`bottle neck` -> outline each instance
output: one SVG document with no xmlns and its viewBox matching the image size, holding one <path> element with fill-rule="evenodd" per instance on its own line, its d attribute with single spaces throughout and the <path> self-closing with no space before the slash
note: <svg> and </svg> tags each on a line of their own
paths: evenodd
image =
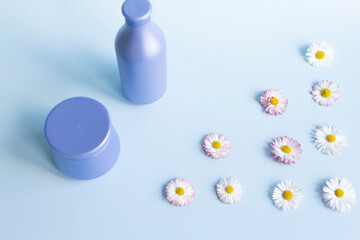
<svg viewBox="0 0 360 240">
<path fill-rule="evenodd" d="M 126 24 L 131 27 L 139 28 L 147 26 L 151 21 L 151 19 L 149 18 L 147 19 L 145 20 L 147 21 L 133 21 L 129 19 L 125 19 Z"/>
</svg>

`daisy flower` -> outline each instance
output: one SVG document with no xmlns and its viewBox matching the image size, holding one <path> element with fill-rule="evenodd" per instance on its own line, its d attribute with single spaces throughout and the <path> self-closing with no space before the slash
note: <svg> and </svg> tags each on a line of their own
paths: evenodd
<svg viewBox="0 0 360 240">
<path fill-rule="evenodd" d="M 227 204 L 231 204 L 235 203 L 239 201 L 242 195 L 242 186 L 239 181 L 230 177 L 230 178 L 220 180 L 216 186 L 216 190 L 219 200 Z"/>
<path fill-rule="evenodd" d="M 322 106 L 332 106 L 335 102 L 339 100 L 341 93 L 339 87 L 334 82 L 327 80 L 323 80 L 314 85 L 312 92 L 313 98 L 315 102 Z"/>
<path fill-rule="evenodd" d="M 315 135 L 315 139 L 316 147 L 323 153 L 327 155 L 336 155 L 347 147 L 347 142 L 345 132 L 341 129 L 333 125 L 328 125 L 324 124 L 324 125 L 316 130 Z"/>
<path fill-rule="evenodd" d="M 260 102 L 262 106 L 267 113 L 271 115 L 279 115 L 283 114 L 286 110 L 287 105 L 288 101 L 284 96 L 279 90 L 269 89 L 270 90 L 266 90 L 260 98 Z"/>
<path fill-rule="evenodd" d="M 227 137 L 225 136 L 226 135 L 213 133 L 206 136 L 203 142 L 203 148 L 206 155 L 212 158 L 218 159 L 226 157 L 229 153 L 231 149 L 231 144 Z"/>
<path fill-rule="evenodd" d="M 281 209 L 287 211 L 287 210 L 296 209 L 298 206 L 303 196 L 302 197 L 302 192 L 301 188 L 297 186 L 294 182 L 286 180 L 281 182 L 280 182 L 274 189 L 272 197 L 273 200 L 275 205 L 276 206 Z"/>
<path fill-rule="evenodd" d="M 352 188 L 352 184 L 347 181 L 346 179 L 342 178 L 340 180 L 337 178 L 331 178 L 330 180 L 326 181 L 326 185 L 322 187 L 322 196 L 324 201 L 330 208 L 335 209 L 340 212 L 342 212 L 348 209 L 349 209 L 355 204 L 356 198 L 355 190 Z"/>
<path fill-rule="evenodd" d="M 292 164 L 296 163 L 297 160 L 301 158 L 302 153 L 301 144 L 299 143 L 295 140 L 286 136 L 282 137 L 278 137 L 272 142 L 271 146 L 272 148 L 271 152 L 276 160 L 279 162 L 283 162 L 285 164 Z"/>
<path fill-rule="evenodd" d="M 317 68 L 324 68 L 329 66 L 333 60 L 334 59 L 334 55 L 332 47 L 328 44 L 324 42 L 319 42 L 321 43 L 314 43 L 307 49 L 307 53 L 306 54 L 308 63 Z"/>
<path fill-rule="evenodd" d="M 194 188 L 191 183 L 189 183 L 186 179 L 182 179 L 178 178 L 178 179 L 173 180 L 167 184 L 165 192 L 168 200 L 171 204 L 178 206 L 183 206 L 187 205 L 191 202 L 194 197 Z"/>
</svg>

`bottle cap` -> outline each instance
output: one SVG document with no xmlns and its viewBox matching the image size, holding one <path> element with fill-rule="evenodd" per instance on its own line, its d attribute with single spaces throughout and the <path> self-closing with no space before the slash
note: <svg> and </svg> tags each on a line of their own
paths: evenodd
<svg viewBox="0 0 360 240">
<path fill-rule="evenodd" d="M 151 3 L 147 0 L 126 0 L 122 6 L 122 12 L 126 20 L 126 23 L 131 26 L 138 27 L 142 26 L 149 22 L 151 17 L 152 7 Z"/>
</svg>

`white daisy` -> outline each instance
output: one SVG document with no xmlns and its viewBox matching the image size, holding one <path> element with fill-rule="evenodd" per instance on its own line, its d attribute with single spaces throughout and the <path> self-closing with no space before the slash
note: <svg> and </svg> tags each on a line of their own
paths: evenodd
<svg viewBox="0 0 360 240">
<path fill-rule="evenodd" d="M 230 178 L 220 180 L 216 186 L 216 189 L 219 200 L 227 204 L 231 204 L 235 203 L 239 201 L 242 195 L 242 186 L 239 181 L 230 177 Z"/>
<path fill-rule="evenodd" d="M 171 204 L 178 206 L 184 206 L 189 204 L 192 200 L 194 196 L 194 188 L 191 183 L 190 183 L 185 179 L 175 179 L 168 183 L 166 187 L 165 193 L 168 200 Z"/>
<path fill-rule="evenodd" d="M 229 153 L 231 149 L 231 144 L 230 142 L 225 135 L 213 133 L 206 136 L 203 142 L 203 149 L 206 155 L 212 158 L 213 158 L 217 159 L 226 157 Z"/>
<path fill-rule="evenodd" d="M 321 68 L 328 67 L 334 59 L 334 55 L 332 47 L 328 44 L 324 42 L 319 42 L 321 43 L 314 43 L 307 49 L 307 53 L 306 54 L 308 63 L 317 68 Z"/>
<path fill-rule="evenodd" d="M 316 147 L 323 153 L 327 155 L 336 155 L 347 147 L 347 142 L 345 132 L 341 129 L 333 125 L 328 125 L 324 124 L 323 126 L 317 129 L 315 135 L 315 139 Z"/>
<path fill-rule="evenodd" d="M 312 92 L 311 92 L 313 96 L 313 100 L 317 103 L 322 106 L 332 106 L 335 102 L 339 100 L 341 93 L 339 87 L 335 83 L 328 80 L 323 80 L 314 85 Z"/>
<path fill-rule="evenodd" d="M 326 181 L 326 185 L 322 187 L 323 192 L 322 193 L 323 199 L 330 208 L 335 209 L 340 212 L 342 212 L 348 209 L 349 209 L 355 204 L 356 200 L 356 196 L 355 191 L 352 187 L 352 184 L 347 181 L 346 179 L 342 178 L 340 180 L 337 178 L 332 178 L 328 181 Z"/>
<path fill-rule="evenodd" d="M 281 182 L 274 188 L 274 189 L 272 197 L 275 205 L 285 211 L 297 208 L 302 198 L 302 192 L 301 188 L 297 186 L 294 182 L 286 180 Z"/>
</svg>

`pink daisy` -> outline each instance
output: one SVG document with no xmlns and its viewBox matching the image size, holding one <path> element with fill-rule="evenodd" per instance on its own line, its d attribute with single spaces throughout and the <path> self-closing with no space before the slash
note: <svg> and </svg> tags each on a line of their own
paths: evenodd
<svg viewBox="0 0 360 240">
<path fill-rule="evenodd" d="M 194 188 L 191 183 L 189 183 L 186 179 L 182 179 L 178 178 L 169 182 L 166 187 L 165 193 L 167 198 L 170 203 L 176 206 L 183 206 L 187 205 L 191 202 L 194 197 Z"/>
<path fill-rule="evenodd" d="M 302 153 L 301 144 L 300 144 L 295 140 L 286 136 L 282 137 L 284 138 L 278 137 L 277 137 L 275 141 L 273 141 L 271 145 L 272 149 L 271 152 L 276 160 L 279 162 L 283 162 L 285 164 L 292 164 L 296 163 L 297 160 L 301 158 Z"/>
<path fill-rule="evenodd" d="M 206 136 L 203 142 L 203 148 L 206 155 L 212 158 L 218 159 L 226 157 L 229 153 L 231 149 L 231 144 L 230 142 L 225 135 L 213 133 Z"/>
<path fill-rule="evenodd" d="M 260 102 L 265 111 L 269 114 L 274 115 L 279 115 L 283 114 L 286 110 L 287 105 L 288 101 L 284 96 L 279 90 L 269 89 L 270 90 L 266 90 L 260 98 Z"/>
<path fill-rule="evenodd" d="M 339 87 L 333 82 L 329 80 L 323 80 L 314 85 L 312 92 L 311 92 L 313 96 L 313 100 L 317 103 L 322 106 L 332 106 L 335 102 L 339 100 L 341 93 Z"/>
</svg>

